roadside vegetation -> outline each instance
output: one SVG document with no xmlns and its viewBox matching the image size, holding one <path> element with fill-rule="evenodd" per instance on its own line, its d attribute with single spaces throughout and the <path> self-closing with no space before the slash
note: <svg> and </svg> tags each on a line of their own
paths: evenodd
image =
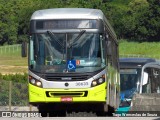
<svg viewBox="0 0 160 120">
<path fill-rule="evenodd" d="M 119 39 L 127 39 L 130 41 L 138 41 L 142 42 L 147 41 L 159 41 L 160 35 L 160 6 L 160 1 L 158 0 L 0 0 L 0 36 L 0 45 L 21 43 L 22 41 L 26 41 L 28 40 L 29 30 L 29 24 L 30 18 L 34 11 L 42 9 L 57 8 L 89 8 L 100 9 L 102 10 L 113 27 Z"/>
<path fill-rule="evenodd" d="M 148 57 L 158 59 L 160 60 L 160 42 L 140 42 L 142 43 L 138 42 L 129 42 L 126 40 L 120 40 L 119 45 L 119 51 L 120 57 L 123 56 L 130 57 L 128 56 L 133 57 Z"/>
</svg>

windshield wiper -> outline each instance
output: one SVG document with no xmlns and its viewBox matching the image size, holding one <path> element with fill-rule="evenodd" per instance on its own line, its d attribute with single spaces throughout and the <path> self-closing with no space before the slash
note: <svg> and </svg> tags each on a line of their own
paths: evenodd
<svg viewBox="0 0 160 120">
<path fill-rule="evenodd" d="M 68 47 L 71 48 L 74 44 L 75 43 L 76 43 L 79 38 L 86 32 L 86 30 L 82 30 L 82 32 L 81 30 L 77 37 L 73 40 L 75 42 L 71 43 L 73 44 Z"/>
<path fill-rule="evenodd" d="M 47 31 L 47 33 L 60 45 L 63 49 L 64 47 L 64 45 L 59 41 L 55 35 L 55 34 L 50 31 Z"/>
</svg>

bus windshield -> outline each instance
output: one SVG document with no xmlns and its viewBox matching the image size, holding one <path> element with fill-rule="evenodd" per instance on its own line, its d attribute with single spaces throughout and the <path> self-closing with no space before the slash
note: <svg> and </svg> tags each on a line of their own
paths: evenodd
<svg viewBox="0 0 160 120">
<path fill-rule="evenodd" d="M 29 59 L 30 69 L 38 72 L 49 73 L 53 73 L 58 72 L 56 73 L 69 72 L 93 72 L 101 69 L 105 67 L 105 53 L 103 41 L 102 36 L 101 34 L 93 33 L 87 33 L 83 31 L 79 33 L 53 33 L 49 31 L 45 33 L 41 33 L 33 34 L 30 40 L 30 57 Z"/>
<path fill-rule="evenodd" d="M 133 69 L 120 69 L 120 73 L 121 87 L 121 96 L 124 96 L 122 97 L 130 99 L 132 98 L 134 93 L 136 90 L 138 86 L 137 86 L 141 76 L 141 68 L 135 68 Z"/>
</svg>

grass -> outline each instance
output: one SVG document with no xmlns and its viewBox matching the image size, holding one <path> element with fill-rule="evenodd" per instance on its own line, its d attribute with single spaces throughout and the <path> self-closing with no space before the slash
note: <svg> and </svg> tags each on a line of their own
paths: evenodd
<svg viewBox="0 0 160 120">
<path fill-rule="evenodd" d="M 7 46 L 1 46 L 0 49 L 0 65 L 7 65 L 22 66 L 27 66 L 27 58 L 22 58 L 21 55 L 21 46 L 19 45 L 11 45 Z"/>
<path fill-rule="evenodd" d="M 131 55 L 142 56 L 149 57 L 153 58 L 160 59 L 160 43 L 158 42 L 141 42 L 143 43 L 133 42 L 121 41 L 119 45 L 119 51 L 120 55 Z"/>
<path fill-rule="evenodd" d="M 15 44 L 13 48 L 11 47 L 13 46 L 4 46 L 2 47 L 1 45 L 0 50 L 0 73 L 4 74 L 17 73 L 26 73 L 27 71 L 27 58 L 22 58 L 21 55 L 21 47 L 17 45 L 17 47 L 15 47 Z"/>
<path fill-rule="evenodd" d="M 8 65 L 21 66 L 27 66 L 27 58 L 23 58 L 20 56 L 1 56 L 0 59 L 0 65 Z"/>
</svg>

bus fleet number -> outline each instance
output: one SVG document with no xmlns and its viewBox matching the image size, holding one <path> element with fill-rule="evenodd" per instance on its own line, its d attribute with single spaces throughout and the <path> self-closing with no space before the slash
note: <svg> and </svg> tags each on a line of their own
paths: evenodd
<svg viewBox="0 0 160 120">
<path fill-rule="evenodd" d="M 88 82 L 76 82 L 76 86 L 87 86 L 88 84 Z"/>
</svg>

